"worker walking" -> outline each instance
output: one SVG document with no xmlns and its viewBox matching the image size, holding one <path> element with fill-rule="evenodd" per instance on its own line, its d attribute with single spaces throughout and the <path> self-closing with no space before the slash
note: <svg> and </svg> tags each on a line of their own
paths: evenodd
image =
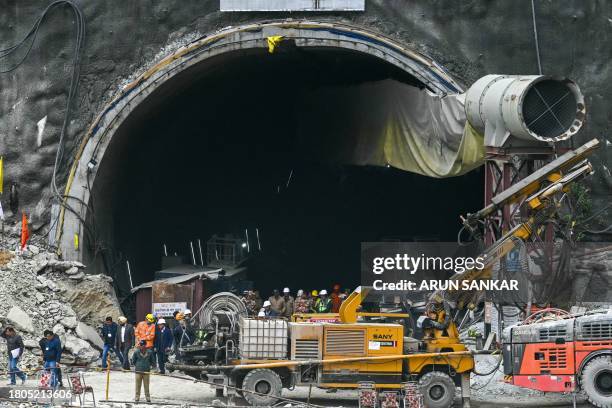
<svg viewBox="0 0 612 408">
<path fill-rule="evenodd" d="M 156 347 L 154 349 L 157 355 L 157 362 L 160 374 L 165 374 L 165 364 L 167 357 L 170 352 L 172 348 L 173 340 L 173 336 L 172 332 L 170 328 L 166 327 L 166 322 L 164 318 L 160 318 L 157 323 L 158 327 L 154 342 Z"/>
<path fill-rule="evenodd" d="M 44 330 L 44 337 L 40 340 L 39 345 L 41 346 L 43 354 L 43 367 L 50 375 L 50 386 L 55 389 L 60 382 L 58 376 L 59 366 L 60 358 L 61 360 L 62 347 L 60 339 L 50 330 Z"/>
<path fill-rule="evenodd" d="M 284 298 L 280 296 L 279 290 L 275 289 L 273 291 L 273 295 L 269 297 L 268 301 L 270 302 L 270 308 L 275 314 L 275 316 L 283 316 L 286 310 L 286 306 Z"/>
<path fill-rule="evenodd" d="M 319 292 L 319 297 L 316 301 L 314 307 L 315 313 L 327 313 L 331 312 L 332 306 L 331 300 L 329 299 L 327 295 L 327 291 L 324 289 Z"/>
<path fill-rule="evenodd" d="M 147 402 L 151 402 L 149 387 L 150 383 L 150 374 L 151 368 L 155 368 L 155 356 L 152 349 L 148 347 L 146 340 L 140 340 L 138 344 L 138 349 L 133 353 L 131 361 L 135 371 L 135 402 L 138 402 L 140 398 L 141 387 L 144 385 L 145 398 Z"/>
<path fill-rule="evenodd" d="M 290 294 L 290 290 L 287 286 L 283 290 L 283 299 L 285 303 L 285 310 L 282 316 L 288 319 L 290 319 L 294 312 L 294 299 Z"/>
<path fill-rule="evenodd" d="M 0 336 L 6 340 L 9 365 L 8 364 L 10 382 L 6 385 L 16 385 L 16 377 L 20 377 L 22 386 L 24 384 L 27 378 L 26 374 L 21 371 L 18 367 L 18 362 L 22 355 L 24 350 L 24 344 L 21 336 L 17 334 L 13 327 L 7 326 Z"/>
<path fill-rule="evenodd" d="M 155 333 L 155 317 L 150 313 L 145 316 L 145 321 L 139 322 L 136 328 L 135 333 L 136 341 L 139 345 L 141 341 L 145 341 L 146 347 L 149 349 L 153 349 L 154 345 Z"/>
<path fill-rule="evenodd" d="M 117 328 L 117 331 L 115 336 L 116 342 L 115 344 L 116 350 L 121 357 L 122 364 L 122 368 L 126 370 L 130 369 L 129 357 L 128 354 L 130 350 L 134 344 L 134 330 L 133 325 L 127 323 L 127 318 L 121 315 L 118 319 L 119 324 Z"/>
<path fill-rule="evenodd" d="M 115 352 L 123 365 L 123 359 L 120 353 L 116 352 L 115 348 L 117 329 L 118 325 L 113 321 L 111 316 L 107 316 L 101 330 L 101 334 L 104 345 L 103 344 L 102 361 L 102 368 L 107 368 L 107 362 L 109 350 Z"/>
</svg>

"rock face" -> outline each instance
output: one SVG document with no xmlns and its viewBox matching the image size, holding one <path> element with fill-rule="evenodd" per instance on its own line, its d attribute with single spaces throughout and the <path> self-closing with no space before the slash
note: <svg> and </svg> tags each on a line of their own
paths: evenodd
<svg viewBox="0 0 612 408">
<path fill-rule="evenodd" d="M 398 0 L 368 0 L 365 12 L 353 13 L 221 13 L 217 1 L 183 0 L 177 8 L 177 1 L 161 0 L 156 2 L 117 2 L 110 6 L 108 2 L 79 2 L 87 23 L 87 39 L 82 58 L 81 81 L 67 134 L 62 170 L 67 169 L 87 129 L 109 99 L 123 86 L 126 80 L 186 42 L 183 38 L 199 37 L 223 27 L 262 20 L 290 18 L 339 21 L 378 31 L 415 50 L 432 56 L 459 80 L 468 85 L 487 73 L 513 73 L 532 74 L 536 72 L 534 42 L 531 32 L 531 9 L 518 2 L 475 0 L 467 3 L 447 0 L 433 1 L 419 0 L 406 7 L 406 2 Z M 18 217 L 22 208 L 32 215 L 36 226 L 49 222 L 49 189 L 57 143 L 69 80 L 68 69 L 73 46 L 72 13 L 55 12 L 50 14 L 41 28 L 48 36 L 46 46 L 35 47 L 23 64 L 11 74 L 0 77 L 0 135 L 0 151 L 14 159 L 6 162 L 6 186 L 14 182 L 19 186 L 22 206 L 13 210 L 4 206 L 8 217 Z M 612 84 L 609 80 L 612 64 L 608 56 L 609 42 L 604 39 L 610 34 L 612 2 L 548 2 L 537 3 L 537 30 L 544 34 L 539 37 L 544 72 L 551 75 L 569 75 L 578 80 L 587 100 L 589 129 L 585 129 L 580 137 L 582 141 L 605 133 L 609 126 L 609 113 L 605 96 L 612 94 Z M 3 42 L 8 46 L 17 42 L 43 7 L 39 0 L 20 0 L 0 16 Z M 41 135 L 43 144 L 37 148 L 30 144 L 40 119 L 49 116 Z M 598 168 L 611 156 L 602 152 Z M 504 30 L 499 29 L 499 17 L 504 15 Z"/>
<path fill-rule="evenodd" d="M 32 320 L 28 314 L 22 310 L 17 306 L 13 306 L 10 310 L 7 316 L 7 320 L 13 324 L 17 329 L 33 333 L 35 330 Z"/>
<path fill-rule="evenodd" d="M 110 283 L 112 279 L 104 275 L 85 275 L 82 281 L 78 282 L 64 280 L 61 284 L 62 289 L 67 302 L 71 305 L 75 312 L 78 319 L 92 326 L 97 327 L 101 325 L 106 317 L 110 316 L 115 319 L 122 314 L 122 313 L 113 289 Z"/>
<path fill-rule="evenodd" d="M 104 344 L 98 332 L 92 327 L 80 321 L 77 325 L 75 332 L 81 338 L 88 341 L 97 347 L 97 348 L 102 349 Z"/>
<path fill-rule="evenodd" d="M 99 352 L 92 348 L 90 344 L 86 341 L 71 334 L 67 334 L 64 346 L 66 350 L 70 352 L 75 358 L 75 363 L 84 363 L 86 364 L 91 363 L 97 360 L 99 356 Z"/>
</svg>

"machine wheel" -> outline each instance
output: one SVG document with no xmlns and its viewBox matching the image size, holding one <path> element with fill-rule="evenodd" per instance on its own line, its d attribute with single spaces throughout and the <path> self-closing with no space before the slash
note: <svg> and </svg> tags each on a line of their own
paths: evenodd
<svg viewBox="0 0 612 408">
<path fill-rule="evenodd" d="M 424 399 L 424 405 L 429 408 L 447 408 L 451 407 L 454 401 L 456 391 L 455 384 L 451 377 L 445 373 L 437 371 L 432 371 L 422 376 L 419 381 L 419 387 Z"/>
<path fill-rule="evenodd" d="M 599 408 L 612 408 L 612 356 L 600 356 L 590 361 L 583 369 L 581 375 L 581 383 L 582 389 L 586 395 L 590 403 Z"/>
<path fill-rule="evenodd" d="M 250 405 L 269 406 L 274 404 L 281 395 L 282 387 L 282 382 L 280 376 L 275 372 L 269 369 L 255 369 L 246 374 L 242 383 L 244 397 Z"/>
</svg>

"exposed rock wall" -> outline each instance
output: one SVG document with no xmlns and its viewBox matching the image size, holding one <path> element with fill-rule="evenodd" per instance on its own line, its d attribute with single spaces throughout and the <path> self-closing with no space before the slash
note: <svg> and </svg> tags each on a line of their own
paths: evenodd
<svg viewBox="0 0 612 408">
<path fill-rule="evenodd" d="M 83 9 L 87 24 L 87 34 L 82 62 L 81 82 L 68 132 L 66 152 L 62 166 L 60 185 L 64 181 L 77 145 L 89 125 L 107 101 L 126 81 L 177 46 L 196 37 L 226 26 L 273 18 L 308 18 L 320 20 L 341 20 L 377 30 L 433 57 L 466 85 L 483 75 L 490 73 L 529 74 L 538 73 L 529 2 L 475 0 L 469 2 L 420 0 L 407 3 L 403 0 L 368 0 L 365 13 L 273 13 L 220 13 L 217 1 L 176 0 L 144 1 L 77 1 Z M 72 11 L 56 9 L 44 23 L 32 51 L 22 66 L 8 74 L 0 74 L 0 153 L 5 157 L 5 191 L 15 185 L 16 194 L 3 194 L 0 198 L 8 216 L 12 217 L 24 210 L 32 214 L 33 225 L 38 228 L 49 221 L 50 182 L 68 86 L 73 43 Z M 543 72 L 547 74 L 568 76 L 576 80 L 586 95 L 588 122 L 580 136 L 580 141 L 596 137 L 610 139 L 612 112 L 608 107 L 612 91 L 612 46 L 612 3 L 601 0 L 585 2 L 559 2 L 546 0 L 535 2 Z M 7 0 L 2 5 L 0 16 L 0 49 L 14 44 L 26 33 L 45 5 L 37 0 Z M 593 182 L 600 197 L 606 195 L 612 185 L 609 169 L 610 148 L 598 152 L 597 166 L 598 174 Z M 13 61 L 0 61 L 0 69 L 6 69 Z"/>
</svg>

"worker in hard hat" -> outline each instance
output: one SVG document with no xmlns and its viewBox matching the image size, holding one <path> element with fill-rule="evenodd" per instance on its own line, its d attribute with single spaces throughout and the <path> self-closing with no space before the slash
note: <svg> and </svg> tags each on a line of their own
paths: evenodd
<svg viewBox="0 0 612 408">
<path fill-rule="evenodd" d="M 273 289 L 273 295 L 268 298 L 268 302 L 270 303 L 270 309 L 275 312 L 275 316 L 283 316 L 285 312 L 286 308 L 285 300 L 280 294 L 280 293 L 277 289 Z"/>
<path fill-rule="evenodd" d="M 308 296 L 307 292 L 306 294 L 301 288 L 300 290 L 298 290 L 296 298 L 294 302 L 294 308 L 293 313 L 309 313 L 310 311 L 310 304 Z"/>
<path fill-rule="evenodd" d="M 329 298 L 325 289 L 324 289 L 319 292 L 319 297 L 316 301 L 314 306 L 315 312 L 316 313 L 327 313 L 331 312 L 332 306 L 331 300 Z"/>
<path fill-rule="evenodd" d="M 165 364 L 167 360 L 168 355 L 172 349 L 173 339 L 173 335 L 170 329 L 166 325 L 165 319 L 161 318 L 157 321 L 157 326 L 154 344 L 154 350 L 156 354 L 157 358 L 157 363 L 160 374 L 165 374 Z"/>
<path fill-rule="evenodd" d="M 196 332 L 193 323 L 192 317 L 192 313 L 190 309 L 186 309 L 182 312 L 184 317 L 181 323 L 184 331 L 183 336 L 182 345 L 191 344 L 195 339 Z"/>
<path fill-rule="evenodd" d="M 134 329 L 132 325 L 127 322 L 127 318 L 125 316 L 121 316 L 117 319 L 119 324 L 117 328 L 116 341 L 115 345 L 118 353 L 120 353 L 123 359 L 122 362 L 122 368 L 126 370 L 130 370 L 130 366 L 128 354 L 130 350 L 134 344 Z"/>
<path fill-rule="evenodd" d="M 155 332 L 155 318 L 153 314 L 149 313 L 145 317 L 144 321 L 139 322 L 135 330 L 135 335 L 137 344 L 140 344 L 141 341 L 144 340 L 147 348 L 152 349 L 154 348 Z"/>
<path fill-rule="evenodd" d="M 340 290 L 341 288 L 339 284 L 335 284 L 333 287 L 332 292 L 330 296 L 332 306 L 331 308 L 331 312 L 334 313 L 338 313 L 342 302 Z"/>
<path fill-rule="evenodd" d="M 184 330 L 183 325 L 184 316 L 182 312 L 178 312 L 174 317 L 176 324 L 172 330 L 174 342 L 173 341 L 175 355 L 179 355 L 179 347 L 184 345 L 182 342 L 183 338 L 183 334 Z"/>
<path fill-rule="evenodd" d="M 313 290 L 310 292 L 309 303 L 309 311 L 312 312 L 316 312 L 314 307 L 318 299 L 318 296 L 319 294 L 317 290 Z"/>
<path fill-rule="evenodd" d="M 265 317 L 278 317 L 279 313 L 275 311 L 272 307 L 272 303 L 268 300 L 264 301 L 262 309 Z"/>
<path fill-rule="evenodd" d="M 290 320 L 294 312 L 294 299 L 291 295 L 290 293 L 290 289 L 286 286 L 283 290 L 283 299 L 285 302 L 285 310 L 282 316 Z"/>
</svg>

